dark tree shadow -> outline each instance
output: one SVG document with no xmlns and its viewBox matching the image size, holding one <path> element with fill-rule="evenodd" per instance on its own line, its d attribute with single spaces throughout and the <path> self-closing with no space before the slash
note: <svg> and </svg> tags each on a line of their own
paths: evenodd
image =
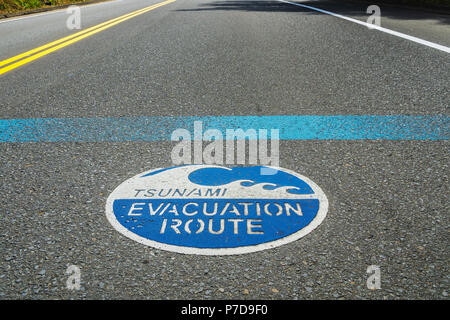
<svg viewBox="0 0 450 320">
<path fill-rule="evenodd" d="M 305 14 L 320 15 L 324 13 L 322 13 L 305 8 L 276 1 L 264 0 L 223 0 L 221 1 L 215 1 L 205 2 L 196 8 L 176 10 L 185 12 L 194 11 L 236 11 L 259 12 L 300 12 Z M 364 1 L 360 2 L 331 0 L 324 0 L 322 1 L 298 1 L 299 4 L 310 6 L 348 16 L 369 16 L 366 12 L 368 5 L 373 4 L 377 4 L 377 1 L 366 2 Z M 433 19 L 441 23 L 450 25 L 450 14 L 432 12 L 428 12 L 418 8 L 406 8 L 387 6 L 379 3 L 381 10 L 382 17 L 386 17 L 405 20 L 414 20 Z M 292 2 L 297 2 L 294 0 L 289 0 Z"/>
</svg>

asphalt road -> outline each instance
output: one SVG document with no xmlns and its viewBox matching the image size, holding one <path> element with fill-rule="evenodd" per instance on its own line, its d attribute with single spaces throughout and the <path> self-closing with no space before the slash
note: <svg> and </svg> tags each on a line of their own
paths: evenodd
<svg viewBox="0 0 450 320">
<path fill-rule="evenodd" d="M 448 117 L 443 120 L 443 139 L 318 140 L 296 139 L 280 141 L 280 165 L 310 178 L 324 190 L 330 205 L 327 217 L 317 229 L 299 240 L 276 248 L 249 254 L 229 256 L 203 256 L 179 254 L 147 247 L 120 234 L 108 223 L 105 213 L 106 198 L 124 180 L 148 169 L 173 166 L 170 155 L 174 144 L 169 141 L 93 141 L 23 142 L 1 141 L 0 146 L 0 299 L 7 299 L 130 299 L 448 299 L 449 281 L 449 153 Z M 10 71 L 0 76 L 0 119 L 135 117 L 236 116 L 319 115 L 356 115 L 449 116 L 450 57 L 448 52 L 312 10 L 277 1 L 229 0 L 179 0 L 139 15 Z M 66 27 L 67 12 L 60 10 L 43 14 L 0 20 L 0 61 L 77 32 Z M 450 17 L 446 15 L 380 6 L 382 27 L 445 46 L 450 46 Z M 117 0 L 81 7 L 81 22 L 84 29 L 159 2 L 151 0 Z M 301 3 L 363 21 L 367 20 L 366 5 L 333 1 L 307 1 Z M 66 269 L 71 264 L 81 268 L 81 290 L 68 290 Z M 369 290 L 366 285 L 369 265 L 379 265 L 381 272 L 381 289 Z"/>
</svg>

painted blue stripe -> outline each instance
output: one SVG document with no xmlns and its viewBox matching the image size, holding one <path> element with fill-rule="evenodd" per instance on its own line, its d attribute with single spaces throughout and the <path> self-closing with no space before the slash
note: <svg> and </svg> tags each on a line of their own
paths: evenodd
<svg viewBox="0 0 450 320">
<path fill-rule="evenodd" d="M 123 117 L 93 118 L 47 118 L 25 119 L 8 119 L 0 120 L 0 142 L 103 142 L 126 141 L 169 141 L 173 131 L 179 128 L 187 129 L 193 134 L 193 121 L 203 121 L 203 130 L 212 129 L 218 129 L 225 135 L 226 129 L 279 129 L 280 140 L 375 140 L 379 139 L 392 140 L 448 140 L 450 135 L 449 131 L 450 115 L 418 116 L 391 115 L 387 116 L 373 115 L 353 115 L 319 116 L 288 115 L 286 116 L 230 116 L 182 117 Z"/>
</svg>

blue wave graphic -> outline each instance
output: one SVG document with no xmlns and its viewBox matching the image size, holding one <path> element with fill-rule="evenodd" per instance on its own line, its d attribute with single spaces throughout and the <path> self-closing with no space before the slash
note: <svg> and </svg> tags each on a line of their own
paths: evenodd
<svg viewBox="0 0 450 320">
<path fill-rule="evenodd" d="M 249 181 L 243 181 L 240 186 L 249 187 L 262 183 L 265 184 L 263 188 L 267 190 L 274 190 L 281 187 L 292 187 L 292 189 L 287 189 L 287 192 L 293 194 L 313 194 L 314 192 L 307 183 L 295 176 L 279 170 L 274 175 L 261 175 L 261 169 L 268 168 L 261 166 L 256 166 L 252 167 L 217 168 L 202 168 L 192 172 L 188 177 L 190 181 L 196 184 L 206 186 L 216 186 L 228 184 L 235 181 L 246 180 L 251 180 Z"/>
</svg>

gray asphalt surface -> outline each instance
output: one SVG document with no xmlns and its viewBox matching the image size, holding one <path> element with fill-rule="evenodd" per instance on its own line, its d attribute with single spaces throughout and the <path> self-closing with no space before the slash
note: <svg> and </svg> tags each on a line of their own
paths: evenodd
<svg viewBox="0 0 450 320">
<path fill-rule="evenodd" d="M 237 256 L 201 256 L 177 254 L 147 247 L 121 235 L 107 221 L 104 208 L 107 196 L 124 180 L 152 168 L 172 166 L 170 153 L 174 144 L 166 142 L 50 143 L 0 143 L 0 213 L 0 298 L 5 299 L 231 299 L 448 299 L 449 141 L 331 141 L 280 141 L 280 166 L 309 177 L 324 190 L 330 203 L 328 216 L 318 228 L 300 240 L 270 250 Z M 330 16 L 274 1 L 178 0 L 173 3 L 124 22 L 0 76 L 0 119 L 134 116 L 249 115 L 449 115 L 450 60 L 447 53 Z M 0 20 L 0 61 L 72 33 L 65 25 L 66 12 L 58 11 L 19 19 Z M 450 45 L 450 19 L 444 15 L 380 7 L 382 11 L 382 26 L 444 45 Z M 82 27 L 86 28 L 157 2 L 138 0 L 121 0 L 82 7 Z M 304 3 L 365 21 L 365 6 L 333 1 L 310 1 Z M 67 265 L 78 265 L 81 269 L 81 288 L 78 292 L 65 289 Z M 369 290 L 366 286 L 368 265 L 381 266 L 381 290 Z"/>
</svg>

